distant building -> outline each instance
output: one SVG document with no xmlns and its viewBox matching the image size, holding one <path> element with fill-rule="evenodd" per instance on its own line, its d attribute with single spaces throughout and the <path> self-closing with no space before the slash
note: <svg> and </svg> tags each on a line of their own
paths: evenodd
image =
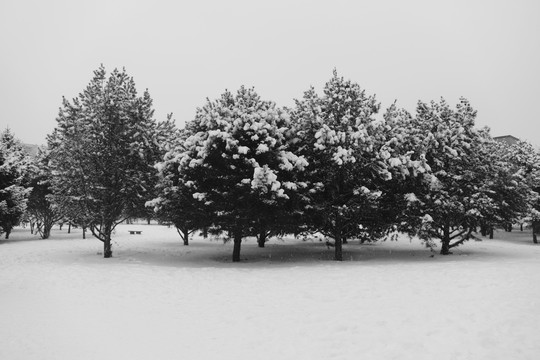
<svg viewBox="0 0 540 360">
<path fill-rule="evenodd" d="M 493 140 L 507 143 L 509 145 L 513 145 L 521 141 L 521 140 L 511 135 L 504 135 L 506 136 L 501 136 L 493 137 Z"/>
</svg>

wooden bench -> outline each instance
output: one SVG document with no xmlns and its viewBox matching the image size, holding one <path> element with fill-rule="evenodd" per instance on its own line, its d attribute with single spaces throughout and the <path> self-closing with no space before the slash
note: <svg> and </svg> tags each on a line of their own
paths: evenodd
<svg viewBox="0 0 540 360">
<path fill-rule="evenodd" d="M 131 235 L 136 234 L 142 234 L 142 231 L 129 230 L 129 232 Z"/>
</svg>

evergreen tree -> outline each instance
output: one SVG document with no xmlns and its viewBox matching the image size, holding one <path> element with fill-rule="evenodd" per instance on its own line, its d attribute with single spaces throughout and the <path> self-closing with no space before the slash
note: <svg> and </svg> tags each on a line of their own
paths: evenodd
<svg viewBox="0 0 540 360">
<path fill-rule="evenodd" d="M 26 210 L 28 195 L 31 189 L 27 187 L 28 183 L 28 173 L 30 165 L 30 160 L 19 140 L 17 140 L 9 129 L 5 129 L 0 135 L 0 234 L 4 233 L 7 240 L 14 226 L 18 225 Z"/>
<path fill-rule="evenodd" d="M 51 188 L 51 171 L 49 165 L 49 153 L 40 149 L 34 163 L 30 184 L 32 188 L 29 198 L 27 211 L 31 219 L 36 225 L 37 231 L 42 239 L 49 238 L 52 227 L 55 223 L 64 218 L 65 214 L 65 209 L 59 204 L 54 202 L 53 192 Z"/>
<path fill-rule="evenodd" d="M 422 186 L 424 177 L 431 172 L 431 168 L 427 162 L 423 134 L 418 129 L 412 116 L 408 111 L 398 108 L 394 102 L 384 113 L 385 126 L 382 132 L 385 142 L 381 149 L 392 156 L 387 159 L 388 171 L 392 174 L 391 178 L 379 184 L 382 194 L 375 212 L 377 221 L 374 225 L 376 230 L 383 233 L 390 230 L 409 232 L 410 227 L 409 218 L 409 202 L 411 195 L 417 188 Z"/>
<path fill-rule="evenodd" d="M 156 197 L 152 200 L 147 202 L 146 206 L 153 209 L 158 219 L 165 222 L 173 224 L 183 241 L 184 245 L 189 245 L 189 239 L 191 234 L 197 230 L 211 225 L 210 219 L 205 214 L 202 206 L 198 200 L 194 198 L 190 188 L 186 184 L 182 174 L 179 171 L 179 165 L 177 156 L 185 151 L 184 143 L 187 137 L 187 132 L 184 130 L 179 131 L 175 129 L 169 133 L 173 134 L 168 141 L 162 143 L 167 144 L 162 161 L 155 166 L 158 170 L 159 178 L 156 188 Z"/>
<path fill-rule="evenodd" d="M 531 177 L 527 170 L 514 163 L 511 159 L 511 152 L 506 143 L 499 142 L 492 140 L 490 136 L 484 149 L 485 154 L 484 156 L 491 165 L 491 174 L 487 176 L 488 180 L 483 184 L 487 195 L 491 199 L 493 206 L 485 221 L 491 229 L 495 226 L 500 226 L 511 230 L 512 224 L 516 223 L 525 217 L 530 211 L 532 205 L 539 196 L 533 189 L 534 185 L 531 181 Z M 539 169 L 540 163 L 535 166 Z"/>
<path fill-rule="evenodd" d="M 496 153 L 504 164 L 505 168 L 512 172 L 516 176 L 515 185 L 521 188 L 519 196 L 511 198 L 507 196 L 507 204 L 513 204 L 519 200 L 521 204 L 526 203 L 527 209 L 521 213 L 521 217 L 520 221 L 524 221 L 530 224 L 533 234 L 533 242 L 538 244 L 537 235 L 540 230 L 540 155 L 536 149 L 528 142 L 521 141 L 512 145 L 499 142 L 493 145 L 497 146 L 493 152 Z M 526 196 L 526 200 L 522 199 Z"/>
<path fill-rule="evenodd" d="M 430 246 L 435 246 L 431 239 L 439 239 L 441 243 L 441 255 L 451 254 L 450 249 L 460 245 L 474 236 L 478 227 L 484 224 L 493 224 L 512 220 L 523 210 L 520 193 L 523 187 L 516 185 L 520 175 L 510 172 L 493 154 L 493 142 L 487 133 L 474 128 L 476 113 L 467 100 L 462 99 L 454 111 L 443 99 L 439 103 L 433 102 L 429 104 L 419 102 L 413 123 L 412 136 L 417 139 L 423 139 L 417 145 L 425 155 L 429 171 L 425 173 L 405 197 L 407 204 L 406 212 L 401 229 L 417 235 L 426 241 Z"/>
<path fill-rule="evenodd" d="M 55 194 L 60 200 L 77 207 L 83 214 L 93 235 L 104 243 L 104 257 L 112 257 L 111 236 L 114 228 L 126 218 L 140 213 L 149 197 L 156 181 L 155 171 L 152 166 L 158 159 L 160 155 L 156 129 L 157 125 L 153 117 L 152 101 L 147 90 L 141 97 L 137 95 L 134 80 L 123 71 L 114 70 L 107 79 L 105 70 L 102 65 L 94 74 L 93 78 L 85 90 L 70 102 L 64 99 L 57 120 L 57 127 L 48 138 L 51 159 L 50 164 L 53 177 L 53 187 Z"/>
<path fill-rule="evenodd" d="M 342 241 L 348 238 L 361 236 L 378 237 L 385 233 L 394 220 L 384 217 L 380 211 L 384 183 L 392 178 L 392 173 L 399 168 L 407 168 L 407 162 L 399 161 L 394 147 L 387 143 L 391 128 L 384 120 L 378 120 L 374 117 L 378 112 L 380 107 L 374 96 L 368 95 L 358 84 L 345 80 L 334 71 L 334 76 L 325 86 L 323 95 L 319 96 L 313 88 L 305 92 L 303 99 L 297 101 L 292 116 L 297 136 L 295 152 L 307 159 L 310 165 L 303 175 L 308 185 L 308 215 L 305 219 L 312 229 L 334 239 L 335 260 L 342 260 Z"/>
<path fill-rule="evenodd" d="M 178 163 L 178 180 L 172 182 L 179 184 L 180 197 L 192 197 L 198 201 L 201 211 L 214 227 L 231 234 L 234 240 L 233 261 L 240 261 L 240 250 L 242 238 L 267 229 L 278 229 L 282 224 L 271 221 L 282 217 L 276 215 L 283 210 L 295 191 L 305 185 L 294 181 L 292 173 L 303 170 L 307 164 L 306 159 L 297 156 L 288 150 L 288 143 L 292 136 L 288 113 L 271 102 L 262 100 L 254 90 L 241 87 L 235 96 L 227 91 L 216 101 L 208 101 L 202 108 L 198 109 L 195 119 L 187 124 L 186 128 L 189 136 L 180 148 L 168 156 L 165 163 L 159 166 L 166 171 L 176 168 Z"/>
</svg>

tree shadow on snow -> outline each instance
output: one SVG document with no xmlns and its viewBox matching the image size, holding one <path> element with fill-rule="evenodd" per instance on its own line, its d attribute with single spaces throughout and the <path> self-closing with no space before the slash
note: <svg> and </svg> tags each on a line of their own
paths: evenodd
<svg viewBox="0 0 540 360">
<path fill-rule="evenodd" d="M 124 263 L 145 264 L 154 266 L 210 268 L 270 268 L 309 266 L 351 266 L 381 264 L 379 265 L 402 263 L 425 263 L 447 261 L 453 262 L 460 261 L 466 261 L 488 257 L 503 257 L 507 255 L 480 248 L 478 249 L 468 248 L 466 243 L 463 248 L 455 248 L 453 254 L 448 256 L 438 255 L 439 248 L 433 251 L 421 244 L 411 242 L 407 240 L 360 244 L 357 240 L 343 246 L 343 261 L 334 261 L 334 249 L 326 246 L 324 242 L 314 241 L 271 241 L 263 248 L 259 248 L 254 240 L 250 240 L 242 242 L 241 261 L 237 263 L 232 263 L 232 243 L 223 244 L 219 242 L 206 240 L 197 240 L 191 242 L 189 246 L 185 246 L 180 243 L 169 243 L 156 244 L 151 248 L 118 248 L 113 254 L 117 261 Z"/>
</svg>

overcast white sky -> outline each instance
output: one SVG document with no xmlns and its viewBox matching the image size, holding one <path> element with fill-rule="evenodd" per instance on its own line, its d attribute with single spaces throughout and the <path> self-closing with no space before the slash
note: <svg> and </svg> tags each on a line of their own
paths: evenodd
<svg viewBox="0 0 540 360">
<path fill-rule="evenodd" d="M 178 126 L 193 118 L 196 108 L 203 105 L 206 97 L 216 98 L 226 89 L 236 91 L 240 85 L 253 86 L 263 98 L 288 107 L 312 85 L 320 91 L 335 67 L 341 75 L 358 83 L 370 93 L 376 94 L 384 110 L 397 98 L 398 105 L 414 112 L 417 101 L 439 100 L 441 96 L 454 105 L 460 96 L 467 97 L 478 111 L 477 126 L 491 126 L 493 136 L 511 134 L 539 145 L 540 118 L 537 105 L 540 100 L 540 0 L 458 0 L 438 1 L 434 0 L 322 1 L 281 0 L 263 1 L 248 0 L 150 1 L 0 0 L 0 131 L 9 126 L 18 138 L 27 143 L 44 144 L 46 135 L 53 130 L 63 95 L 71 99 L 84 89 L 101 63 L 109 70 L 125 67 L 141 92 L 147 87 L 153 99 L 157 119 L 162 120 L 172 112 Z"/>
</svg>

